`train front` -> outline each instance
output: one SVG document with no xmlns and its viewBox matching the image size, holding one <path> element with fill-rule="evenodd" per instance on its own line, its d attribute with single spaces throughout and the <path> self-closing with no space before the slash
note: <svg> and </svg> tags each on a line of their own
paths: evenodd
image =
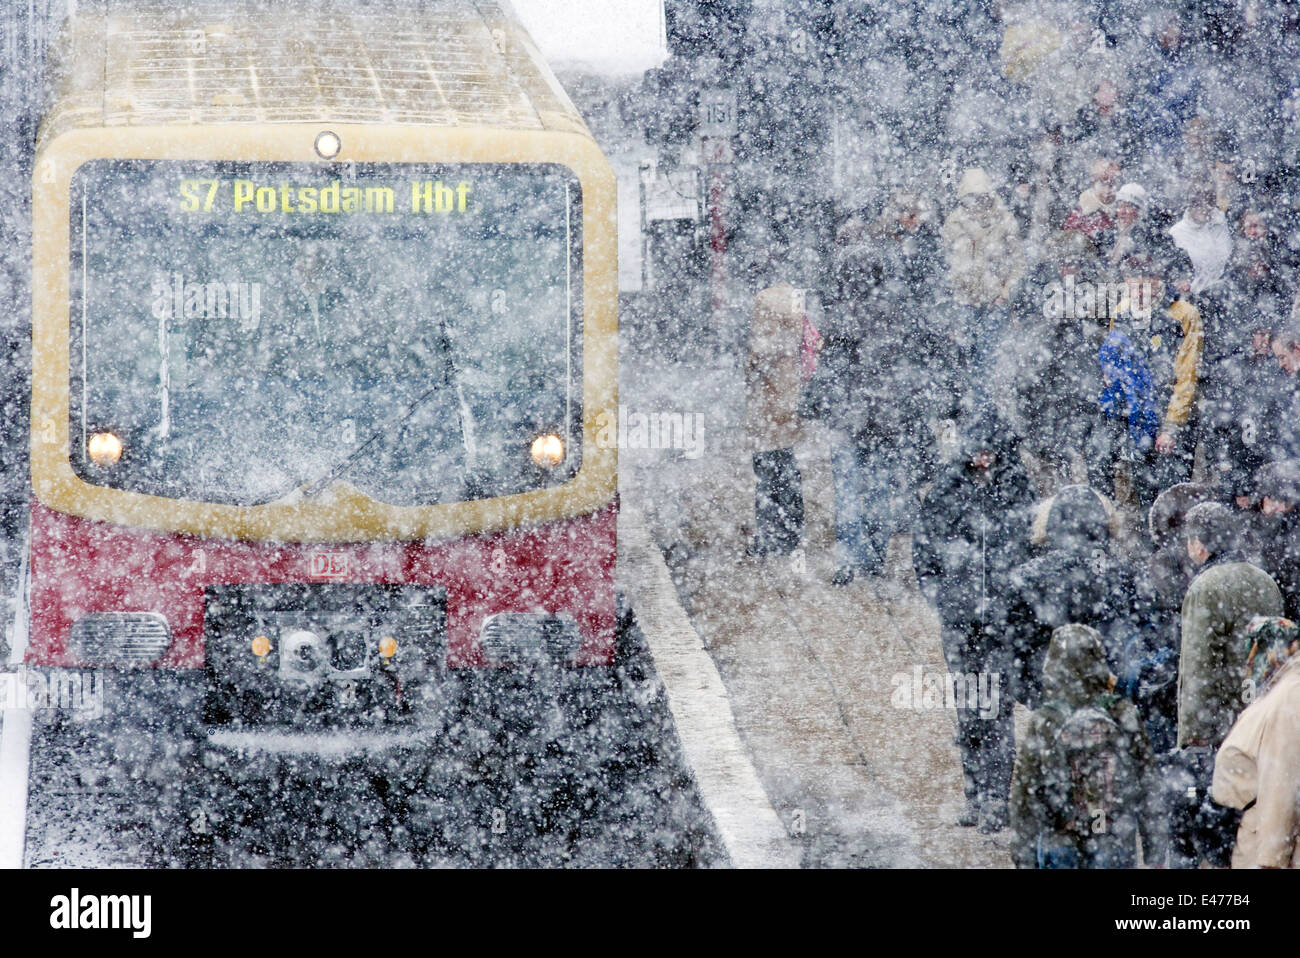
<svg viewBox="0 0 1300 958">
<path fill-rule="evenodd" d="M 472 669 L 498 676 L 570 671 L 612 663 L 615 643 L 615 448 L 596 439 L 615 406 L 616 299 L 611 174 L 591 140 L 567 133 L 409 129 L 383 136 L 362 125 L 72 130 L 44 144 L 36 165 L 31 509 L 26 662 L 51 688 L 101 688 L 95 723 L 111 732 L 122 762 L 147 778 L 166 754 L 200 765 L 276 763 L 388 751 L 408 761 L 470 706 L 456 679 Z M 210 814 L 200 789 L 175 796 L 192 830 Z M 85 721 L 85 715 L 53 709 L 49 722 Z"/>
</svg>

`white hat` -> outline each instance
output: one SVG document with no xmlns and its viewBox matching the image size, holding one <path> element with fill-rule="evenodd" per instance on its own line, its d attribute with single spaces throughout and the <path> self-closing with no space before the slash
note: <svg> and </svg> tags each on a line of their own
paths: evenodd
<svg viewBox="0 0 1300 958">
<path fill-rule="evenodd" d="M 969 194 L 989 194 L 994 192 L 993 184 L 983 169 L 973 166 L 965 171 L 959 183 L 957 194 L 959 199 Z"/>
<path fill-rule="evenodd" d="M 1127 203 L 1136 207 L 1140 210 L 1145 210 L 1147 202 L 1147 194 L 1144 188 L 1135 183 L 1127 183 L 1122 186 L 1116 196 L 1116 203 Z"/>
</svg>

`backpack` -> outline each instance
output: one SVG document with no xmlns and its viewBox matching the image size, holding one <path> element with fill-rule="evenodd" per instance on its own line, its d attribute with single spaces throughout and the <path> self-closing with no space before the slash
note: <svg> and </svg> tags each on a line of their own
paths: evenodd
<svg viewBox="0 0 1300 958">
<path fill-rule="evenodd" d="M 1049 791 L 1048 798 L 1058 829 L 1072 835 L 1080 842 L 1106 835 L 1113 835 L 1125 798 L 1134 794 L 1136 771 L 1132 766 L 1126 735 L 1107 709 L 1095 704 L 1079 706 L 1066 715 L 1056 731 L 1053 741 L 1053 765 L 1058 777 L 1059 788 Z"/>
</svg>

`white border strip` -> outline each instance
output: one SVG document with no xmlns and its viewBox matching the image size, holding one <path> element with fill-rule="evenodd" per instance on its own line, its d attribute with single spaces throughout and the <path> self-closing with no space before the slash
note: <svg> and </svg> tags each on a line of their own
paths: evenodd
<svg viewBox="0 0 1300 958">
<path fill-rule="evenodd" d="M 0 829 L 0 869 L 14 869 L 23 867 L 27 815 L 29 766 L 33 713 L 27 708 L 5 708 L 0 716 Z M 28 599 L 28 552 L 29 538 L 25 537 L 22 545 L 23 557 L 14 603 L 15 608 L 13 628 L 11 635 L 10 667 L 22 665 L 28 643 L 29 606 Z"/>
<path fill-rule="evenodd" d="M 625 507 L 620 512 L 619 533 L 625 566 L 622 581 L 665 688 L 676 731 L 704 802 L 713 817 L 732 864 L 739 868 L 799 868 L 800 855 L 771 805 L 737 731 L 727 692 L 713 661 L 682 608 L 662 554 L 652 542 L 640 515 Z"/>
</svg>

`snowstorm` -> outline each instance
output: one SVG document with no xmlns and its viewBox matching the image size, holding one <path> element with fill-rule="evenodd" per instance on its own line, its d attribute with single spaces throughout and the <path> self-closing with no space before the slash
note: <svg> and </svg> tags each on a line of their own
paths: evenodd
<svg viewBox="0 0 1300 958">
<path fill-rule="evenodd" d="M 1 11 L 0 582 L 0 869 L 1265 869 L 1300 867 L 1300 7 L 1261 0 L 513 0 L 24 0 Z M 109 903 L 70 886 L 52 904 L 51 928 L 107 927 Z M 121 920 L 148 938 L 148 896 Z M 1131 910 L 1183 888 L 1147 883 Z M 1181 896 L 1185 921 L 1221 919 Z"/>
</svg>

